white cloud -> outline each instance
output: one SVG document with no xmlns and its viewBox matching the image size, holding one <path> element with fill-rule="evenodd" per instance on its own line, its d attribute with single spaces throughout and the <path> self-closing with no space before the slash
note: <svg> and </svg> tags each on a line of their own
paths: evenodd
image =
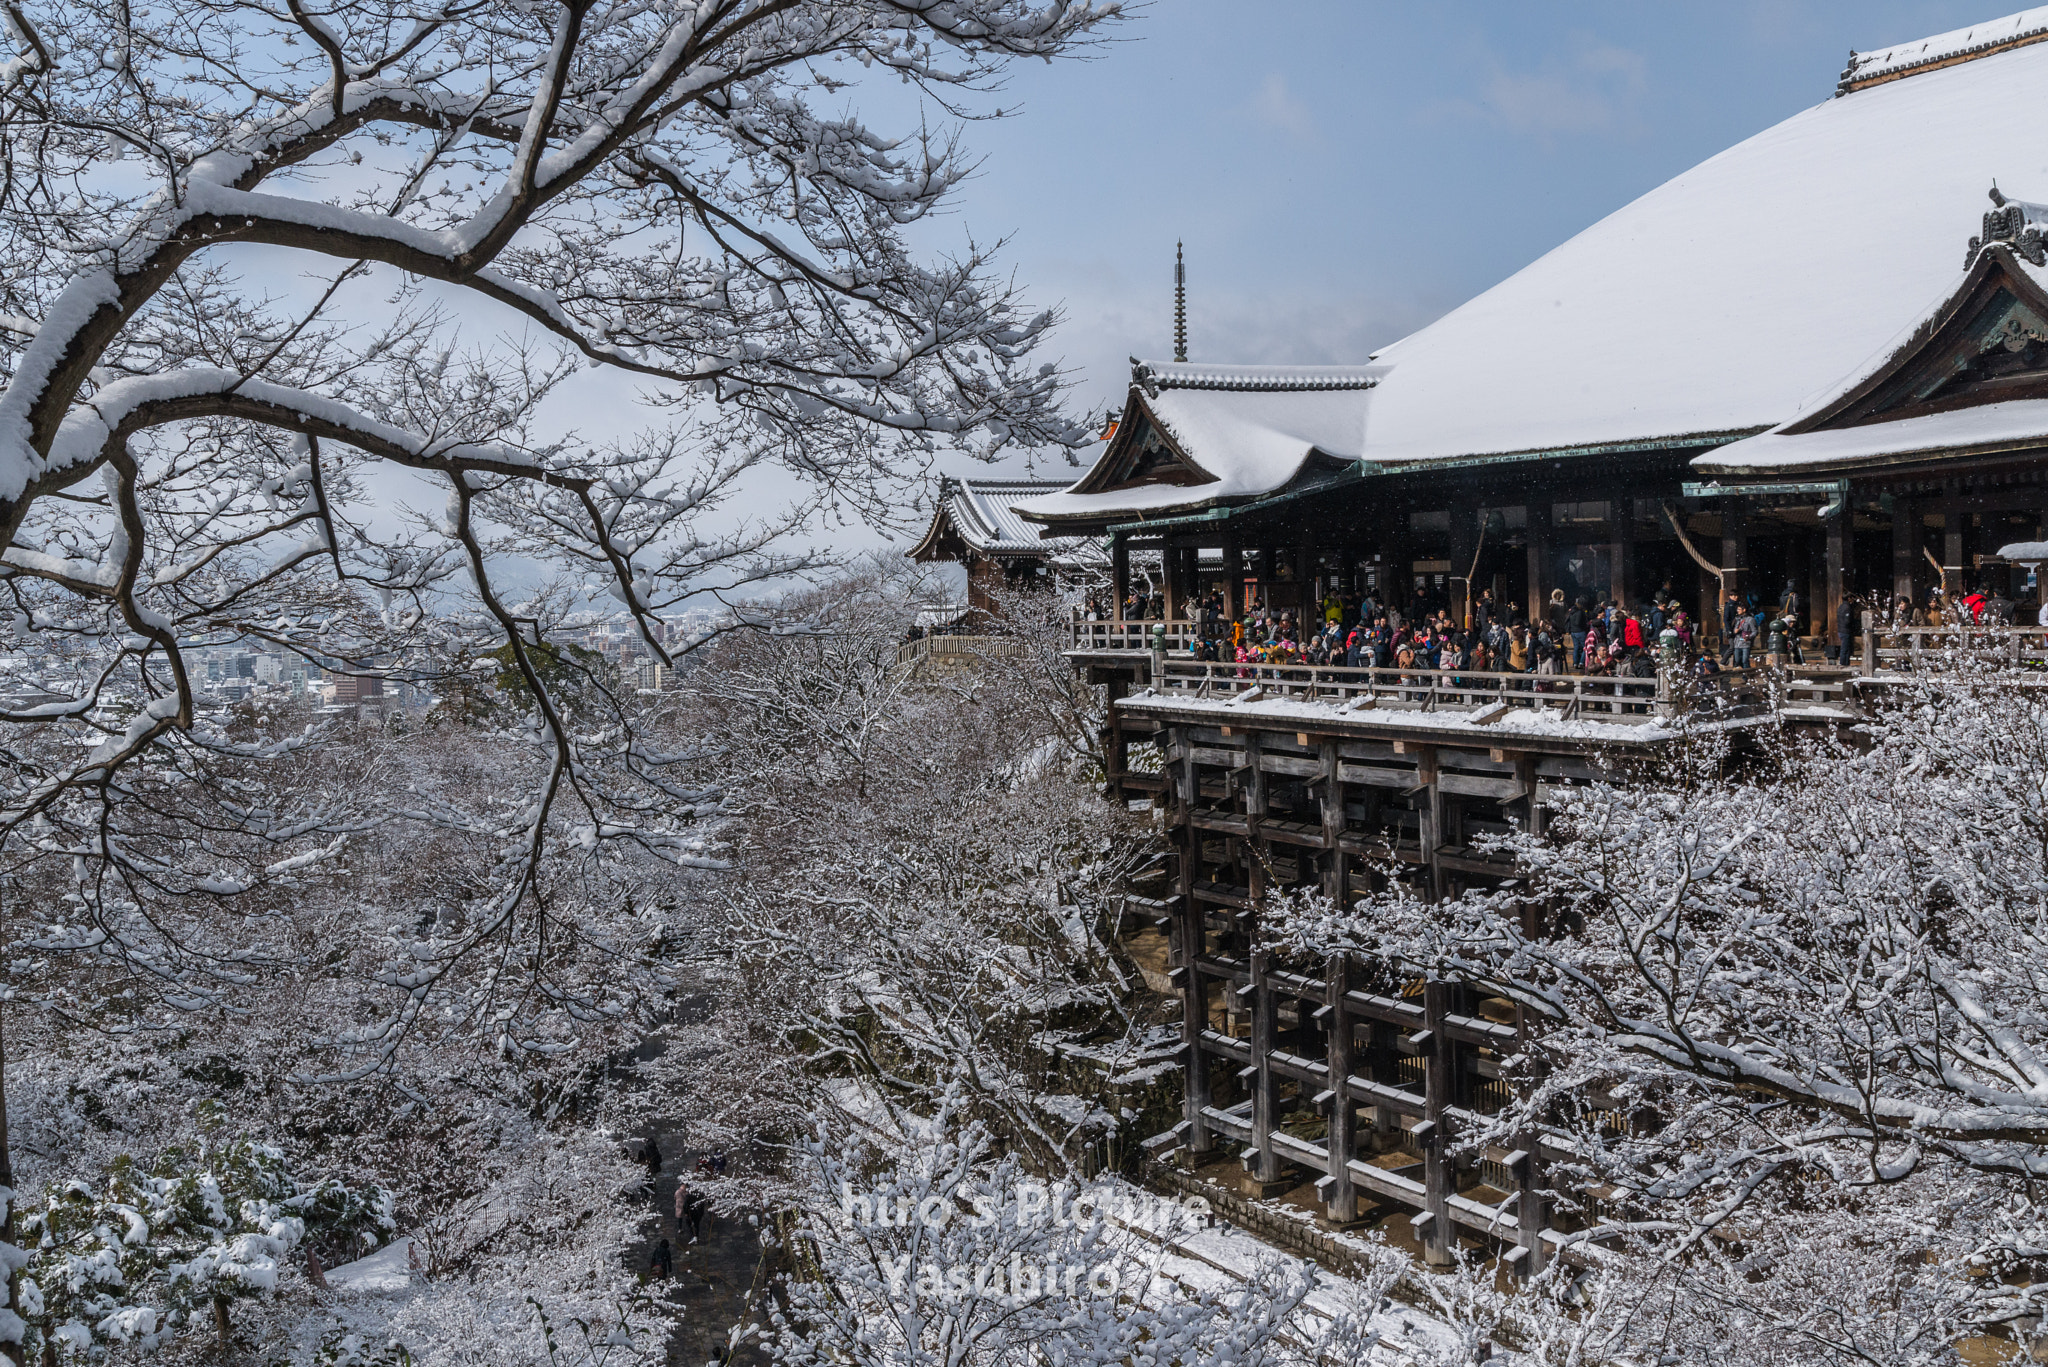
<svg viewBox="0 0 2048 1367">
<path fill-rule="evenodd" d="M 1568 61 L 1553 63 L 1543 72 L 1527 74 L 1496 72 L 1484 98 L 1496 118 L 1512 130 L 1545 141 L 1564 135 L 1614 131 L 1632 123 L 1635 107 L 1647 85 L 1646 66 L 1641 54 L 1610 45 L 1593 43 L 1582 46 Z"/>
<path fill-rule="evenodd" d="M 1561 137 L 1634 132 L 1640 104 L 1648 86 L 1647 66 L 1642 54 L 1610 44 L 1584 39 L 1569 54 L 1548 59 L 1533 69 L 1513 70 L 1495 61 L 1477 100 L 1456 100 L 1439 107 L 1443 113 L 1485 121 L 1549 146 Z"/>
<path fill-rule="evenodd" d="M 1284 75 L 1272 72 L 1265 77 L 1253 101 L 1252 107 L 1255 118 L 1264 125 L 1281 130 L 1297 138 L 1310 139 L 1316 135 L 1315 119 L 1307 104 L 1291 92 Z"/>
</svg>

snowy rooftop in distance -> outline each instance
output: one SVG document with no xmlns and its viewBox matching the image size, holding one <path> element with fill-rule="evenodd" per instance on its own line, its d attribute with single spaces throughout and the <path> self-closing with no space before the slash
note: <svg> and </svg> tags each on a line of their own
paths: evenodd
<svg viewBox="0 0 2048 1367">
<path fill-rule="evenodd" d="M 1050 555 L 1076 549 L 1084 540 L 1076 537 L 1041 539 L 1036 527 L 1023 521 L 1012 508 L 1016 502 L 1058 491 L 1066 486 L 1063 481 L 971 478 L 945 481 L 927 538 L 911 554 L 918 555 L 939 533 L 941 517 L 950 518 L 953 530 L 974 550 L 998 554 Z"/>
<path fill-rule="evenodd" d="M 1969 59 L 2014 43 L 2036 41 L 2048 36 L 2048 5 L 1866 53 L 1853 53 L 1839 87 L 1844 93 L 1881 80 L 1895 79 L 1922 69 Z"/>
</svg>

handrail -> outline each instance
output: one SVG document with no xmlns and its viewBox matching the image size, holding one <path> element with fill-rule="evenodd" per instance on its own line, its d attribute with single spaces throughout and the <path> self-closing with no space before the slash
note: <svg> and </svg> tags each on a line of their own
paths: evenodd
<svg viewBox="0 0 2048 1367">
<path fill-rule="evenodd" d="M 1078 651 L 1148 651 L 1152 649 L 1155 629 L 1163 628 L 1168 649 L 1185 649 L 1201 638 L 1200 623 L 1186 620 L 1130 619 L 1101 621 L 1077 621 L 1072 624 L 1074 649 Z"/>
<path fill-rule="evenodd" d="M 1881 671 L 1921 670 L 1929 654 L 1957 651 L 1997 652 L 2009 667 L 2033 666 L 2048 667 L 2048 627 L 1989 624 L 1918 626 L 1892 626 L 1867 622 L 1861 638 L 1861 672 L 1867 676 Z"/>
<path fill-rule="evenodd" d="M 1439 669 L 1358 668 L 1300 663 L 1242 663 L 1168 659 L 1153 681 L 1154 692 L 1226 700 L 1260 689 L 1260 696 L 1348 703 L 1385 701 L 1427 711 L 1443 706 L 1475 708 L 1496 704 L 1529 709 L 1560 708 L 1569 716 L 1668 715 L 1676 701 L 1666 676 L 1645 677 L 1573 674 L 1541 674 Z"/>
</svg>

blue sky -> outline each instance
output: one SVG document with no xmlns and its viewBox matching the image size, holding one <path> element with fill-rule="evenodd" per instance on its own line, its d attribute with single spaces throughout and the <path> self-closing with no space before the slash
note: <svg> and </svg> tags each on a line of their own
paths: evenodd
<svg viewBox="0 0 2048 1367">
<path fill-rule="evenodd" d="M 2000 6 L 1932 0 L 1753 0 L 1606 2 L 1383 3 L 1379 0 L 1155 0 L 1093 61 L 1021 68 L 997 103 L 1022 113 L 967 130 L 983 166 L 934 240 L 1010 235 L 1005 261 L 1038 299 L 1062 304 L 1069 318 L 1056 347 L 1080 373 L 1079 402 L 1096 409 L 1122 400 L 1130 355 L 1170 357 L 1172 255 L 1176 235 L 1188 243 L 1192 359 L 1249 362 L 1354 362 L 1473 296 L 1666 178 L 1830 95 L 1848 56 L 2006 13 Z"/>
</svg>

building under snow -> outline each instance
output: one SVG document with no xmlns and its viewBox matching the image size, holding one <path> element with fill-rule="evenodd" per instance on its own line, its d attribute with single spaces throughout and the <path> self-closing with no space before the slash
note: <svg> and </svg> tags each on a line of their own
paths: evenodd
<svg viewBox="0 0 2048 1367">
<path fill-rule="evenodd" d="M 1536 618 L 1561 594 L 1635 605 L 1663 589 L 1714 634 L 1726 600 L 1796 601 L 1812 635 L 1829 635 L 1844 595 L 1922 603 L 1980 585 L 2028 596 L 2000 549 L 2048 538 L 2048 7 L 1875 53 L 1856 53 L 1828 98 L 1647 193 L 1445 317 L 1350 368 L 1137 362 L 1120 424 L 1082 479 L 1009 505 L 1048 536 L 1109 538 L 1119 582 L 1141 555 L 1165 577 L 1165 622 L 1078 622 L 1075 662 L 1111 688 L 1110 787 L 1163 805 L 1177 851 L 1154 903 L 1170 932 L 1185 1029 L 1186 1117 L 1158 1146 L 1202 1169 L 1241 1156 L 1246 1181 L 1267 1194 L 1313 1178 L 1334 1222 L 1356 1219 L 1364 1202 L 1405 1209 L 1432 1257 L 1447 1258 L 1454 1234 L 1500 1243 L 1515 1266 L 1533 1269 L 1566 1239 L 1545 1211 L 1546 1135 L 1469 1162 L 1447 1142 L 1456 1108 L 1499 1105 L 1498 1054 L 1519 1047 L 1520 1011 L 1437 982 L 1400 984 L 1351 964 L 1286 966 L 1256 947 L 1252 923 L 1270 895 L 1312 887 L 1340 901 L 1403 866 L 1424 894 L 1514 877 L 1482 838 L 1515 822 L 1541 832 L 1549 795 L 1619 752 L 1657 750 L 1691 696 L 1666 674 L 1627 678 L 1202 662 L 1180 648 L 1217 628 L 1193 604 L 1221 599 L 1223 624 L 1259 609 L 1315 621 L 1347 595 L 1444 606 L 1458 620 L 1481 591 Z M 1794 677 L 1807 716 L 1842 719 L 1917 637 L 1889 627 L 1856 642 L 1849 668 Z"/>
<path fill-rule="evenodd" d="M 1059 580 L 1081 575 L 1102 558 L 1100 541 L 1084 536 L 1041 536 L 1039 529 L 1021 519 L 1013 506 L 1022 500 L 1053 494 L 1065 487 L 1062 483 L 1036 480 L 957 479 L 942 477 L 931 520 L 922 539 L 908 554 L 920 562 L 958 562 L 966 568 L 969 617 L 982 622 L 1001 613 L 999 598 L 1004 590 L 1052 586 Z"/>
</svg>

